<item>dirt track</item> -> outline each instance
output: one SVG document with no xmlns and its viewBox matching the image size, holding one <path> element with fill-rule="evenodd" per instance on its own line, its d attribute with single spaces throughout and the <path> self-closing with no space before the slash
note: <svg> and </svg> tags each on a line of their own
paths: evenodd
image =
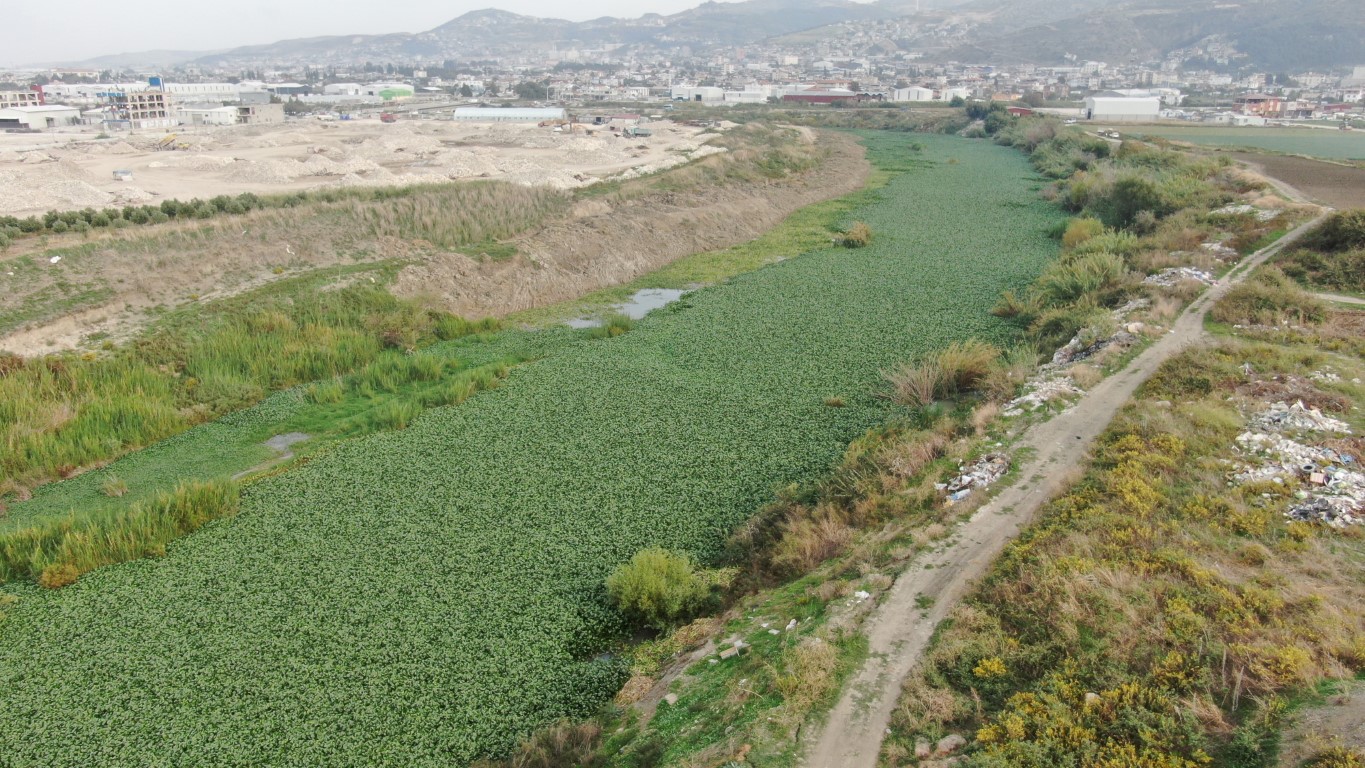
<svg viewBox="0 0 1365 768">
<path fill-rule="evenodd" d="M 869 639 L 869 658 L 846 686 L 824 727 L 807 743 L 805 765 L 811 768 L 873 768 L 905 678 L 919 661 L 935 629 L 1005 547 L 1052 497 L 1065 487 L 1070 471 L 1082 465 L 1092 444 L 1136 390 L 1171 356 L 1204 340 L 1204 317 L 1216 301 L 1254 268 L 1321 222 L 1321 217 L 1296 229 L 1277 243 L 1249 257 L 1233 276 L 1208 289 L 1177 321 L 1173 329 L 1120 372 L 1103 381 L 1067 411 L 1031 429 L 1016 449 L 1030 449 L 1033 455 L 1019 467 L 1019 480 L 961 524 L 948 544 L 907 567 L 863 628 Z M 925 612 L 921 596 L 932 599 L 932 607 Z"/>
</svg>

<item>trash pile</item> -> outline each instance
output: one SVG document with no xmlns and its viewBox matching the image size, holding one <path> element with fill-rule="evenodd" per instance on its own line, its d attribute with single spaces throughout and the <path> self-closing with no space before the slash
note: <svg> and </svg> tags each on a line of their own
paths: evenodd
<svg viewBox="0 0 1365 768">
<path fill-rule="evenodd" d="M 999 453 L 991 453 L 983 456 L 970 465 L 959 466 L 959 474 L 946 483 L 936 484 L 936 489 L 946 493 L 949 504 L 966 499 L 973 490 L 986 488 L 998 481 L 1010 469 L 1010 459 L 1007 455 Z"/>
<path fill-rule="evenodd" d="M 1063 375 L 1059 377 L 1032 381 L 1028 384 L 1029 390 L 1024 394 L 1008 402 L 1003 412 L 1005 416 L 1017 416 L 1027 411 L 1036 411 L 1048 403 L 1059 398 L 1083 394 L 1082 390 L 1073 383 L 1069 376 Z"/>
<path fill-rule="evenodd" d="M 1351 431 L 1349 425 L 1342 421 L 1325 415 L 1318 409 L 1306 407 L 1301 400 L 1291 406 L 1283 402 L 1274 403 L 1266 411 L 1252 419 L 1250 426 L 1261 430 L 1275 432 L 1298 431 L 1320 431 L 1347 434 Z"/>
<path fill-rule="evenodd" d="M 1274 219 L 1282 213 L 1282 209 L 1260 209 L 1248 204 L 1232 204 L 1211 212 L 1211 215 L 1252 215 L 1259 222 L 1268 222 Z"/>
<path fill-rule="evenodd" d="M 1214 284 L 1217 280 L 1216 276 L 1206 271 L 1191 267 L 1181 267 L 1177 268 L 1169 268 L 1145 278 L 1144 283 L 1166 287 L 1172 287 L 1184 282 L 1193 280 L 1208 285 Z"/>
<path fill-rule="evenodd" d="M 1237 437 L 1236 443 L 1241 453 L 1257 461 L 1242 466 L 1231 475 L 1231 482 L 1238 485 L 1268 481 L 1279 485 L 1296 484 L 1303 486 L 1295 493 L 1296 501 L 1284 512 L 1291 520 L 1320 523 L 1335 527 L 1365 523 L 1365 476 L 1354 456 L 1327 447 L 1308 445 L 1284 436 L 1283 432 L 1327 432 L 1345 434 L 1350 432 L 1349 426 L 1299 402 L 1292 406 L 1279 401 L 1251 420 L 1250 429 Z"/>
<path fill-rule="evenodd" d="M 1040 366 L 1036 375 L 1027 382 L 1025 393 L 1005 404 L 1003 414 L 1008 417 L 1018 416 L 1026 411 L 1035 411 L 1057 398 L 1083 393 L 1068 373 L 1069 367 L 1092 357 L 1102 350 L 1112 347 L 1124 351 L 1141 341 L 1139 334 L 1147 327 L 1142 323 L 1126 323 L 1126 318 L 1134 312 L 1149 306 L 1151 301 L 1145 299 L 1136 299 L 1112 311 L 1112 316 L 1119 327 L 1118 331 L 1109 337 L 1088 343 L 1083 342 L 1080 334 L 1055 352 L 1051 362 Z"/>
</svg>

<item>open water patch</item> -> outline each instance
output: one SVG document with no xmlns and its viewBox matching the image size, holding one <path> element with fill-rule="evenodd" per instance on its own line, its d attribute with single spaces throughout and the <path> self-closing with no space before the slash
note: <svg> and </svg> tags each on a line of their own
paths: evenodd
<svg viewBox="0 0 1365 768">
<path fill-rule="evenodd" d="M 651 288 L 639 290 L 626 301 L 612 306 L 611 312 L 623 314 L 633 320 L 641 319 L 651 312 L 677 301 L 690 291 L 679 289 Z M 596 316 L 586 316 L 566 321 L 568 326 L 578 329 L 601 327 L 602 319 Z"/>
</svg>

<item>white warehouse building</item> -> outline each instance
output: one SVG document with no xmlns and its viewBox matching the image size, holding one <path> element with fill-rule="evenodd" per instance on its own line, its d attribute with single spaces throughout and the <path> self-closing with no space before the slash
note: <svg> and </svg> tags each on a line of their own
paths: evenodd
<svg viewBox="0 0 1365 768">
<path fill-rule="evenodd" d="M 80 124 L 83 118 L 80 109 L 73 107 L 50 105 L 26 106 L 0 109 L 0 129 L 11 128 L 38 130 Z"/>
<path fill-rule="evenodd" d="M 1161 97 L 1131 97 L 1110 92 L 1095 95 L 1085 98 L 1085 119 L 1101 122 L 1129 123 L 1134 122 L 1150 122 L 1158 119 L 1162 106 Z"/>
<path fill-rule="evenodd" d="M 898 102 L 934 101 L 936 92 L 932 89 L 915 86 L 904 88 L 898 88 L 892 91 L 892 101 Z"/>
<path fill-rule="evenodd" d="M 505 122 L 534 123 L 567 119 L 566 111 L 561 108 L 495 108 L 462 107 L 455 109 L 453 117 L 454 121 L 471 122 Z"/>
</svg>

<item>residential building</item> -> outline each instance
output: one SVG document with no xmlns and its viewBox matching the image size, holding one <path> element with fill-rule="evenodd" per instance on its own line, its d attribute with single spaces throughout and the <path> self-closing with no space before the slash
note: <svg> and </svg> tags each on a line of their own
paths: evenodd
<svg viewBox="0 0 1365 768">
<path fill-rule="evenodd" d="M 29 90 L 31 91 L 0 91 L 0 108 L 35 106 L 43 106 L 43 97 L 41 92 Z"/>
</svg>

